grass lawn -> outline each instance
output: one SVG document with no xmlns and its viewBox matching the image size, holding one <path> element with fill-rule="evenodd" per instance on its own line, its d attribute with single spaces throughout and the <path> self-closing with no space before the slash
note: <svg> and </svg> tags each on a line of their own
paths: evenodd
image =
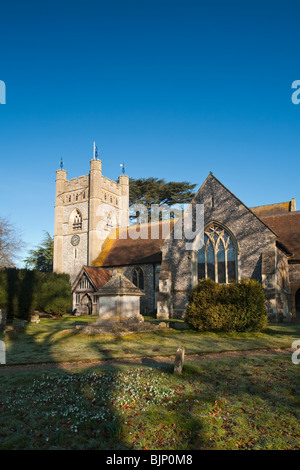
<svg viewBox="0 0 300 470">
<path fill-rule="evenodd" d="M 154 332 L 134 334 L 121 337 L 116 337 L 112 335 L 97 335 L 89 336 L 75 329 L 76 325 L 95 321 L 95 317 L 82 317 L 66 316 L 61 319 L 42 319 L 39 324 L 28 323 L 25 332 L 20 334 L 18 339 L 12 340 L 5 339 L 4 333 L 0 334 L 0 340 L 5 340 L 6 350 L 6 364 L 22 364 L 48 362 L 83 361 L 123 358 L 167 356 L 175 355 L 178 346 L 184 346 L 187 355 L 213 352 L 273 348 L 290 348 L 293 341 L 300 338 L 300 324 L 270 324 L 267 330 L 262 333 L 234 333 L 230 334 L 218 333 L 199 333 L 189 329 L 178 329 L 186 327 L 183 321 L 178 321 L 171 323 L 176 329 L 168 328 Z M 156 321 L 148 316 L 147 321 Z"/>
<path fill-rule="evenodd" d="M 300 324 L 272 324 L 262 333 L 226 334 L 198 333 L 188 329 L 182 321 L 172 323 L 173 328 L 121 337 L 93 335 L 89 336 L 75 329 L 76 324 L 87 324 L 96 318 L 67 316 L 57 320 L 43 318 L 39 324 L 30 323 L 17 339 L 8 341 L 2 333 L 0 340 L 5 340 L 8 365 L 36 364 L 35 368 L 16 370 L 0 366 L 0 449 L 96 449 L 117 450 L 126 449 L 141 450 L 246 449 L 300 449 L 300 365 L 292 364 L 290 351 L 285 351 L 300 334 Z M 206 357 L 186 359 L 182 376 L 173 375 L 173 360 L 169 361 L 161 356 L 174 356 L 179 345 L 186 347 L 186 355 L 235 351 L 242 352 L 239 357 L 227 357 L 221 354 L 214 359 Z M 94 360 L 149 357 L 142 365 L 106 362 L 100 367 L 88 362 Z M 74 370 L 51 370 L 51 362 L 86 361 L 86 364 L 77 364 Z M 242 351 L 258 349 L 282 349 L 277 355 L 267 351 L 250 356 Z M 50 363 L 39 368 L 38 363 Z M 152 317 L 146 320 L 156 322 Z"/>
<path fill-rule="evenodd" d="M 185 363 L 182 376 L 173 376 L 171 365 L 149 366 L 108 366 L 101 368 L 78 369 L 74 372 L 49 370 L 24 372 L 0 372 L 0 449 L 100 449 L 113 450 L 130 449 L 169 450 L 218 449 L 300 449 L 300 383 L 299 366 L 292 363 L 290 354 L 283 352 L 275 356 L 270 354 L 230 358 L 206 359 Z"/>
</svg>

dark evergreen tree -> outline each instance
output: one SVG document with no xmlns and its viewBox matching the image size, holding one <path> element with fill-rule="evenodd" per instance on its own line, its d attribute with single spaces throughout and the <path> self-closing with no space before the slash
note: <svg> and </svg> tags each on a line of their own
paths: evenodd
<svg viewBox="0 0 300 470">
<path fill-rule="evenodd" d="M 188 182 L 167 182 L 163 179 L 152 177 L 148 178 L 130 179 L 129 190 L 129 205 L 132 206 L 141 204 L 146 207 L 148 215 L 148 220 L 151 221 L 151 206 L 155 204 L 161 207 L 165 205 L 170 208 L 189 203 L 195 195 L 193 191 L 197 184 L 192 184 Z M 130 217 L 135 218 L 135 215 Z"/>
<path fill-rule="evenodd" d="M 31 268 L 43 272 L 53 272 L 53 239 L 49 233 L 45 231 L 45 236 L 41 244 L 34 249 L 29 250 L 29 256 L 24 260 L 26 268 Z"/>
</svg>

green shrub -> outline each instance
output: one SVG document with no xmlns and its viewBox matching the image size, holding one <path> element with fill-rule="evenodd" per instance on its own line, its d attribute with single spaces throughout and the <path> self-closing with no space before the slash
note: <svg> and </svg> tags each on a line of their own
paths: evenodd
<svg viewBox="0 0 300 470">
<path fill-rule="evenodd" d="M 34 271 L 25 269 L 8 268 L 0 271 L 0 308 L 6 309 L 8 321 L 12 321 L 15 318 L 27 319 L 30 314 L 37 310 L 60 315 L 67 312 L 72 303 L 71 294 L 71 288 L 68 275 L 63 274 L 49 273 L 45 274 L 35 270 Z"/>
<path fill-rule="evenodd" d="M 227 332 L 235 331 L 239 332 L 248 331 L 260 331 L 266 328 L 267 324 L 266 307 L 266 303 L 262 286 L 258 281 L 249 279 L 243 279 L 239 283 L 223 284 L 218 284 L 209 279 L 199 281 L 197 286 L 189 293 L 189 300 L 185 318 L 187 322 L 191 327 L 200 331 Z"/>
<path fill-rule="evenodd" d="M 4 309 L 7 310 L 7 282 L 6 275 L 4 270 L 0 270 L 0 309 Z"/>
<path fill-rule="evenodd" d="M 48 273 L 41 275 L 41 279 L 39 285 L 39 290 L 37 298 L 37 309 L 48 313 L 61 315 L 67 312 L 71 308 L 72 304 L 71 286 L 69 280 L 69 276 L 65 274 Z"/>
</svg>

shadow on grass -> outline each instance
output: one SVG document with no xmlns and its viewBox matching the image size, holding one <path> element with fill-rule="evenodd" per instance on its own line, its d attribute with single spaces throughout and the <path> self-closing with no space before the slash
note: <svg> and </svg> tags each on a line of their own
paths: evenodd
<svg viewBox="0 0 300 470">
<path fill-rule="evenodd" d="M 261 409 L 267 408 L 272 411 L 275 418 L 281 419 L 291 413 L 291 399 L 285 388 L 280 388 L 271 372 L 261 377 L 259 364 L 249 367 L 240 359 L 238 373 L 230 369 L 230 360 L 214 360 L 212 367 L 185 365 L 183 375 L 179 377 L 173 376 L 173 365 L 154 358 L 142 357 L 140 369 L 166 374 L 165 382 L 175 397 L 173 402 L 167 401 L 157 405 L 150 392 L 143 395 L 145 409 L 130 405 L 137 383 L 126 383 L 132 379 L 132 375 L 128 375 L 128 381 L 124 378 L 128 397 L 129 409 L 117 402 L 116 398 L 120 392 L 120 375 L 127 363 L 124 349 L 124 359 L 116 363 L 112 351 L 108 345 L 90 337 L 89 345 L 95 352 L 97 357 L 105 359 L 105 365 L 98 370 L 93 366 L 85 367 L 84 371 L 65 372 L 59 371 L 68 380 L 69 375 L 76 391 L 74 404 L 68 394 L 68 388 L 56 388 L 60 393 L 55 394 L 55 380 L 53 379 L 53 396 L 49 398 L 53 414 L 46 428 L 41 428 L 47 420 L 45 416 L 45 403 L 42 392 L 35 391 L 42 402 L 35 409 L 35 423 L 34 436 L 22 441 L 23 448 L 57 448 L 122 450 L 143 448 L 156 449 L 200 449 L 213 447 L 213 442 L 209 441 L 208 435 L 213 436 L 214 428 L 209 428 L 207 423 L 221 410 L 220 406 L 226 407 L 225 400 L 240 401 L 242 405 L 246 396 L 255 398 L 255 406 L 247 411 L 247 419 L 255 425 L 254 408 Z M 58 359 L 52 355 L 52 348 L 76 333 L 65 328 L 58 337 L 58 332 L 62 326 L 75 326 L 72 322 L 62 324 L 54 321 L 53 329 L 46 334 L 41 342 L 38 329 L 31 337 L 36 344 L 36 349 L 43 348 L 46 362 L 54 362 Z M 23 433 L 22 438 L 29 433 L 28 429 L 32 424 L 32 403 L 14 407 L 16 425 L 12 426 L 15 434 Z M 245 412 L 240 409 L 233 411 L 229 406 L 228 411 L 230 417 L 225 424 L 220 420 L 217 429 L 221 434 L 228 425 L 231 430 L 238 430 L 238 423 Z M 95 411 L 92 419 L 81 422 L 78 431 L 74 431 L 78 409 L 84 409 L 87 413 Z M 3 432 L 0 438 L 0 448 L 20 448 L 10 435 L 6 436 Z M 105 395 L 95 394 L 94 373 L 99 374 L 97 391 L 102 390 L 102 380 L 105 385 Z M 207 411 L 207 415 L 203 417 L 195 414 L 197 399 Z M 295 334 L 299 331 L 299 327 L 295 330 L 294 325 L 290 325 L 283 331 Z M 147 378 L 147 387 L 150 387 L 157 377 L 154 373 Z M 278 371 L 282 384 L 286 380 L 284 368 Z M 297 383 L 286 384 L 295 394 Z M 40 383 L 44 382 L 43 376 L 45 369 L 35 373 L 40 375 Z M 115 341 L 123 343 L 126 348 L 126 340 L 116 337 Z M 13 345 L 9 354 L 13 355 L 18 339 Z M 270 334 L 277 334 L 275 325 Z M 159 348 L 159 334 L 157 340 L 155 348 Z M 17 392 L 22 398 L 22 386 Z M 63 405 L 68 411 L 67 419 Z M 16 349 L 16 354 L 20 354 L 20 349 Z M 77 319 L 74 323 L 83 323 Z M 98 413 L 100 417 L 94 418 Z"/>
<path fill-rule="evenodd" d="M 299 336 L 300 332 L 300 324 L 296 323 L 281 323 L 273 322 L 275 323 L 270 323 L 269 325 L 263 333 L 267 334 L 271 336 L 281 336 L 292 335 Z"/>
<path fill-rule="evenodd" d="M 169 404 L 167 399 L 167 405 L 156 406 L 155 403 L 151 404 L 151 396 L 142 399 L 149 400 L 149 408 L 145 410 L 138 408 L 134 409 L 122 418 L 118 412 L 121 410 L 115 409 L 115 415 L 118 414 L 122 430 L 120 434 L 120 439 L 125 439 L 129 449 L 166 450 L 183 450 L 192 449 L 197 441 L 197 445 L 208 446 L 204 434 L 205 426 L 202 419 L 193 415 L 186 407 L 186 395 L 181 399 L 176 399 L 176 404 Z M 173 373 L 174 367 L 173 363 L 161 361 L 151 357 L 142 357 L 140 366 L 135 365 L 139 370 L 144 371 L 148 369 L 165 375 L 168 388 L 167 394 L 175 388 L 183 391 L 189 378 L 184 375 L 175 377 Z M 118 365 L 115 364 L 109 350 L 101 348 L 98 342 L 94 342 L 93 347 L 106 358 L 106 366 L 115 373 L 119 373 L 124 365 L 128 366 L 128 362 L 124 357 L 124 360 L 118 360 Z M 142 446 L 143 438 L 140 443 L 137 443 L 134 436 L 130 446 L 128 437 L 132 427 L 133 421 L 135 424 L 135 431 L 138 437 L 145 435 L 144 439 L 145 447 Z M 151 389 L 151 382 L 146 382 L 146 386 Z M 114 390 L 112 385 L 111 394 L 112 398 L 114 395 Z M 154 383 L 157 377 L 154 373 L 153 377 Z M 199 441 L 199 435 L 203 437 Z M 155 389 L 155 382 L 152 387 Z M 128 397 L 130 400 L 130 391 Z"/>
<path fill-rule="evenodd" d="M 0 449 L 57 449 L 62 448 L 119 450 L 136 449 L 136 442 L 132 437 L 132 429 L 136 425 L 140 433 L 146 433 L 148 449 L 187 449 L 193 447 L 195 432 L 202 430 L 202 422 L 188 413 L 186 409 L 180 410 L 171 408 L 167 402 L 160 406 L 151 403 L 151 391 L 147 392 L 143 398 L 146 409 L 140 408 L 135 409 L 118 403 L 118 394 L 120 395 L 120 379 L 129 388 L 125 399 L 132 400 L 132 391 L 138 385 L 134 381 L 127 385 L 127 378 L 122 375 L 124 369 L 122 361 L 116 363 L 111 351 L 104 342 L 90 340 L 90 345 L 101 359 L 105 359 L 105 365 L 96 371 L 94 366 L 85 365 L 84 369 L 67 372 L 60 370 L 55 371 L 44 366 L 39 368 L 39 364 L 33 373 L 35 379 L 18 386 L 18 397 L 13 408 L 13 414 L 2 415 L 4 420 L 9 418 L 14 425 L 3 429 L 0 439 Z M 61 335 L 57 336 L 59 322 L 55 322 L 51 331 L 43 335 L 42 342 L 39 330 L 30 335 L 30 340 L 35 343 L 35 348 L 43 350 L 44 363 L 54 363 L 56 359 L 52 353 L 52 348 L 76 333 L 73 331 L 61 330 Z M 157 384 L 155 372 L 169 375 L 173 374 L 173 366 L 153 359 L 143 358 L 139 370 L 147 370 L 151 372 L 147 379 L 147 388 L 151 389 L 153 379 L 161 394 L 161 386 Z M 9 353 L 11 357 L 20 353 L 20 342 L 12 342 Z M 88 417 L 78 425 L 78 416 L 84 411 Z M 186 380 L 179 376 L 176 380 L 179 389 Z M 76 395 L 67 393 L 71 388 L 76 390 Z M 143 375 L 139 389 L 143 393 Z M 64 378 L 69 387 L 65 389 Z M 4 412 L 6 406 L 0 403 Z M 62 366 L 56 364 L 57 370 Z M 27 336 L 25 330 L 23 338 Z M 123 340 L 115 338 L 117 342 Z M 128 374 L 131 381 L 132 374 Z M 168 394 L 168 388 L 164 393 Z"/>
</svg>

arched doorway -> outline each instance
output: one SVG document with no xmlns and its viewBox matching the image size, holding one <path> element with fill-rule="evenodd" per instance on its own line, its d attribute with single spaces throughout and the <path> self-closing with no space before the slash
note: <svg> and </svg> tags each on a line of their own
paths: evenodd
<svg viewBox="0 0 300 470">
<path fill-rule="evenodd" d="M 295 298 L 295 305 L 296 317 L 299 318 L 300 318 L 300 288 L 296 291 Z"/>
<path fill-rule="evenodd" d="M 92 302 L 91 297 L 87 294 L 85 294 L 82 299 L 81 302 L 81 314 L 84 315 L 91 315 L 92 313 Z"/>
</svg>

